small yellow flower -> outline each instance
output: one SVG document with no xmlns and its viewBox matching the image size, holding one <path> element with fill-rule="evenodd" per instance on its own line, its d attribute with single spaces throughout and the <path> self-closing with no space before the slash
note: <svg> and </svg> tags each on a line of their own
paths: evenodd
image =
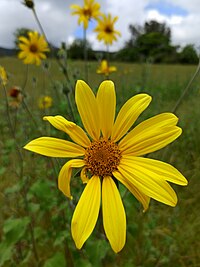
<svg viewBox="0 0 200 267">
<path fill-rule="evenodd" d="M 8 92 L 8 96 L 10 97 L 9 104 L 9 106 L 16 108 L 18 108 L 20 105 L 23 99 L 23 95 L 21 90 L 20 87 L 16 86 L 13 86 Z"/>
<path fill-rule="evenodd" d="M 177 195 L 167 181 L 181 185 L 187 185 L 187 180 L 179 171 L 169 164 L 153 159 L 142 157 L 145 155 L 160 149 L 164 147 L 173 141 L 181 134 L 182 130 L 177 125 L 178 119 L 173 113 L 163 113 L 146 120 L 130 130 L 133 124 L 139 116 L 147 107 L 151 101 L 151 97 L 146 94 L 139 94 L 129 99 L 122 107 L 115 120 L 116 102 L 116 98 L 114 85 L 112 81 L 105 81 L 101 83 L 96 96 L 84 81 L 78 81 L 75 90 L 75 98 L 77 106 L 82 122 L 87 133 L 79 126 L 61 116 L 45 116 L 43 120 L 46 120 L 56 128 L 64 132 L 69 135 L 73 142 L 51 137 L 41 137 L 31 141 L 23 148 L 50 157 L 76 158 L 67 161 L 61 169 L 58 179 L 58 187 L 67 197 L 72 198 L 70 190 L 70 181 L 72 172 L 72 168 L 83 168 L 80 175 L 82 180 L 86 185 L 73 214 L 71 225 L 72 236 L 78 249 L 80 249 L 91 234 L 96 224 L 101 206 L 102 206 L 102 216 L 105 233 L 113 250 L 117 253 L 123 248 L 126 240 L 126 216 L 121 197 L 116 184 L 120 182 L 141 202 L 145 211 L 148 209 L 150 198 L 157 200 L 171 206 L 175 206 L 177 202 Z"/>
<path fill-rule="evenodd" d="M 100 10 L 100 4 L 96 2 L 93 0 L 84 0 L 84 6 L 82 7 L 78 5 L 71 5 L 71 8 L 76 10 L 73 13 L 72 11 L 72 15 L 79 15 L 79 19 L 78 22 L 79 24 L 83 23 L 85 29 L 89 28 L 88 27 L 88 23 L 93 17 L 93 19 L 97 19 L 101 14 L 99 10 Z"/>
<path fill-rule="evenodd" d="M 53 102 L 52 98 L 49 96 L 44 96 L 40 98 L 38 104 L 40 109 L 46 109 L 52 106 L 52 102 Z"/>
<path fill-rule="evenodd" d="M 117 68 L 114 66 L 109 66 L 107 60 L 102 60 L 98 69 L 97 68 L 97 73 L 100 74 L 104 74 L 105 76 L 109 76 L 110 73 L 117 71 Z"/>
<path fill-rule="evenodd" d="M 46 58 L 45 52 L 48 52 L 49 50 L 48 45 L 46 41 L 43 36 L 38 34 L 38 32 L 29 32 L 28 34 L 29 38 L 23 37 L 25 36 L 20 36 L 19 38 L 20 44 L 19 42 L 19 47 L 21 50 L 18 55 L 19 58 L 22 59 L 25 64 L 34 64 L 39 65 L 41 64 L 41 60 Z"/>
<path fill-rule="evenodd" d="M 101 41 L 103 40 L 106 45 L 110 45 L 115 41 L 117 40 L 117 35 L 120 36 L 121 36 L 120 32 L 115 30 L 114 27 L 115 22 L 119 19 L 118 18 L 117 16 L 113 18 L 112 19 L 111 14 L 107 14 L 109 15 L 107 16 L 103 14 L 102 17 L 102 19 L 98 19 L 98 24 L 94 31 L 98 33 L 97 38 L 97 39 Z"/>
<path fill-rule="evenodd" d="M 7 80 L 7 74 L 4 68 L 5 67 L 0 66 L 0 84 L 4 85 L 4 87 L 7 83 L 8 78 Z"/>
</svg>

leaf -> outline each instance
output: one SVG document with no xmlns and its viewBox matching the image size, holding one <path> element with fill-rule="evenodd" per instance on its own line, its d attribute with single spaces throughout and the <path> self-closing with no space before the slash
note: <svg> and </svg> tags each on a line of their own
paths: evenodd
<svg viewBox="0 0 200 267">
<path fill-rule="evenodd" d="M 66 265 L 65 258 L 63 254 L 61 252 L 57 252 L 54 256 L 48 259 L 45 263 L 43 267 L 56 267 L 54 266 L 65 267 Z"/>
</svg>

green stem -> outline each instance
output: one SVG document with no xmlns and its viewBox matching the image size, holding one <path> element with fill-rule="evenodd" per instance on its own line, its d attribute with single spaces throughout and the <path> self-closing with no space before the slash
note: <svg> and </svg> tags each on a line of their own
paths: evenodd
<svg viewBox="0 0 200 267">
<path fill-rule="evenodd" d="M 83 31 L 84 35 L 84 55 L 85 71 L 85 79 L 87 83 L 88 81 L 88 56 L 87 41 L 87 30 L 85 27 Z"/>
<path fill-rule="evenodd" d="M 199 62 L 197 67 L 192 77 L 187 85 L 183 91 L 182 94 L 176 103 L 173 109 L 172 108 L 172 113 L 175 113 L 180 105 L 182 101 L 185 97 L 189 90 L 193 82 L 199 73 L 200 69 L 200 56 L 199 58 Z"/>
</svg>

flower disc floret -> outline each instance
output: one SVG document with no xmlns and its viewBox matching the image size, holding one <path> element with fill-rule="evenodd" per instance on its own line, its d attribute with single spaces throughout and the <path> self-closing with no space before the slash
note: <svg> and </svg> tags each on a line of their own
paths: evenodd
<svg viewBox="0 0 200 267">
<path fill-rule="evenodd" d="M 90 171 L 92 175 L 97 175 L 102 177 L 107 176 L 112 176 L 112 172 L 117 170 L 117 167 L 120 161 L 121 157 L 121 153 L 119 149 L 117 144 L 109 140 L 105 140 L 101 140 L 92 142 L 90 146 L 86 149 L 84 160 L 86 163 L 86 168 Z"/>
</svg>

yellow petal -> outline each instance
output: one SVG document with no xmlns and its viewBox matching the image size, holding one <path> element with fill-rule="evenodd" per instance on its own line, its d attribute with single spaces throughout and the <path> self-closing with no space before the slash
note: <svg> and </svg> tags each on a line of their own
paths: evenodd
<svg viewBox="0 0 200 267">
<path fill-rule="evenodd" d="M 172 142 L 182 133 L 182 129 L 176 126 L 178 119 L 174 114 L 170 113 L 164 113 L 153 117 L 143 122 L 138 125 L 131 131 L 120 141 L 119 146 L 120 150 L 122 151 L 124 155 L 130 154 L 133 156 L 140 156 L 160 149 Z"/>
<path fill-rule="evenodd" d="M 146 172 L 149 176 L 153 176 L 158 178 L 156 179 L 163 179 L 170 182 L 180 185 L 184 186 L 188 184 L 188 182 L 186 179 L 176 168 L 169 164 L 158 160 L 146 158 L 125 156 L 122 158 L 127 162 L 131 162 L 135 167 L 136 168 L 140 169 L 144 172 Z"/>
<path fill-rule="evenodd" d="M 115 142 L 119 140 L 120 138 L 124 136 L 136 120 L 141 113 L 145 110 L 150 103 L 151 102 L 151 98 L 149 95 L 145 94 L 139 94 L 131 98 L 124 104 L 119 112 L 119 113 L 114 124 L 112 133 L 111 138 L 111 140 L 115 141 Z"/>
<path fill-rule="evenodd" d="M 75 209 L 72 219 L 71 228 L 72 232 L 72 236 L 78 249 L 82 249 L 81 248 L 92 232 L 96 224 L 98 217 L 100 207 L 101 191 L 101 187 L 100 180 L 98 176 L 93 176 L 89 181 L 86 186 Z"/>
<path fill-rule="evenodd" d="M 124 177 L 123 177 L 121 173 L 117 171 L 116 171 L 112 173 L 116 179 L 120 181 L 135 197 L 143 206 L 144 210 L 143 210 L 144 212 L 148 209 L 150 201 L 150 197 L 149 197 L 142 192 L 127 179 Z"/>
<path fill-rule="evenodd" d="M 83 183 L 83 184 L 88 183 L 89 179 L 86 173 L 87 168 L 85 166 L 81 171 L 81 172 L 80 176 Z"/>
<path fill-rule="evenodd" d="M 70 191 L 70 181 L 72 172 L 72 168 L 79 168 L 84 166 L 85 164 L 85 162 L 83 160 L 79 159 L 71 159 L 73 160 L 69 160 L 65 165 L 64 164 L 60 171 L 58 178 L 58 187 L 63 193 L 65 195 L 69 198 L 72 199 L 72 197 Z"/>
<path fill-rule="evenodd" d="M 149 173 L 143 172 L 143 170 L 139 168 L 134 166 L 134 164 L 129 162 L 125 160 L 121 160 L 120 164 L 118 167 L 119 172 L 131 183 L 136 187 L 142 192 L 148 196 L 156 200 L 171 206 L 175 206 L 177 203 L 177 198 L 176 194 L 169 184 L 163 179 L 159 179 L 159 178 L 153 176 L 149 176 Z"/>
<path fill-rule="evenodd" d="M 56 129 L 66 132 L 70 137 L 73 141 L 80 145 L 84 147 L 88 147 L 90 145 L 90 141 L 83 129 L 74 123 L 65 119 L 64 117 L 60 116 L 46 116 L 42 119 L 49 121 Z"/>
<path fill-rule="evenodd" d="M 103 136 L 104 137 L 108 139 L 110 136 L 112 131 L 115 115 L 116 102 L 116 98 L 114 84 L 112 81 L 103 81 L 99 87 L 97 94 L 97 103 L 99 108 L 100 120 L 101 129 Z"/>
<path fill-rule="evenodd" d="M 106 235 L 114 252 L 117 253 L 124 247 L 126 239 L 126 217 L 122 201 L 118 190 L 115 183 L 111 177 L 104 177 L 103 179 L 102 190 L 102 205 L 103 219 L 103 223 Z"/>
<path fill-rule="evenodd" d="M 75 93 L 75 98 L 78 110 L 79 113 L 83 124 L 85 128 L 88 133 L 94 140 L 98 140 L 99 138 L 100 132 L 99 117 L 99 113 L 96 99 L 92 91 L 88 85 L 83 81 L 79 80 L 76 84 Z"/>
<path fill-rule="evenodd" d="M 25 144 L 24 148 L 31 151 L 45 156 L 54 157 L 72 157 L 83 156 L 85 152 L 84 148 L 78 145 L 68 141 L 51 137 L 42 137 L 35 139 L 30 142 L 26 145 Z"/>
</svg>

